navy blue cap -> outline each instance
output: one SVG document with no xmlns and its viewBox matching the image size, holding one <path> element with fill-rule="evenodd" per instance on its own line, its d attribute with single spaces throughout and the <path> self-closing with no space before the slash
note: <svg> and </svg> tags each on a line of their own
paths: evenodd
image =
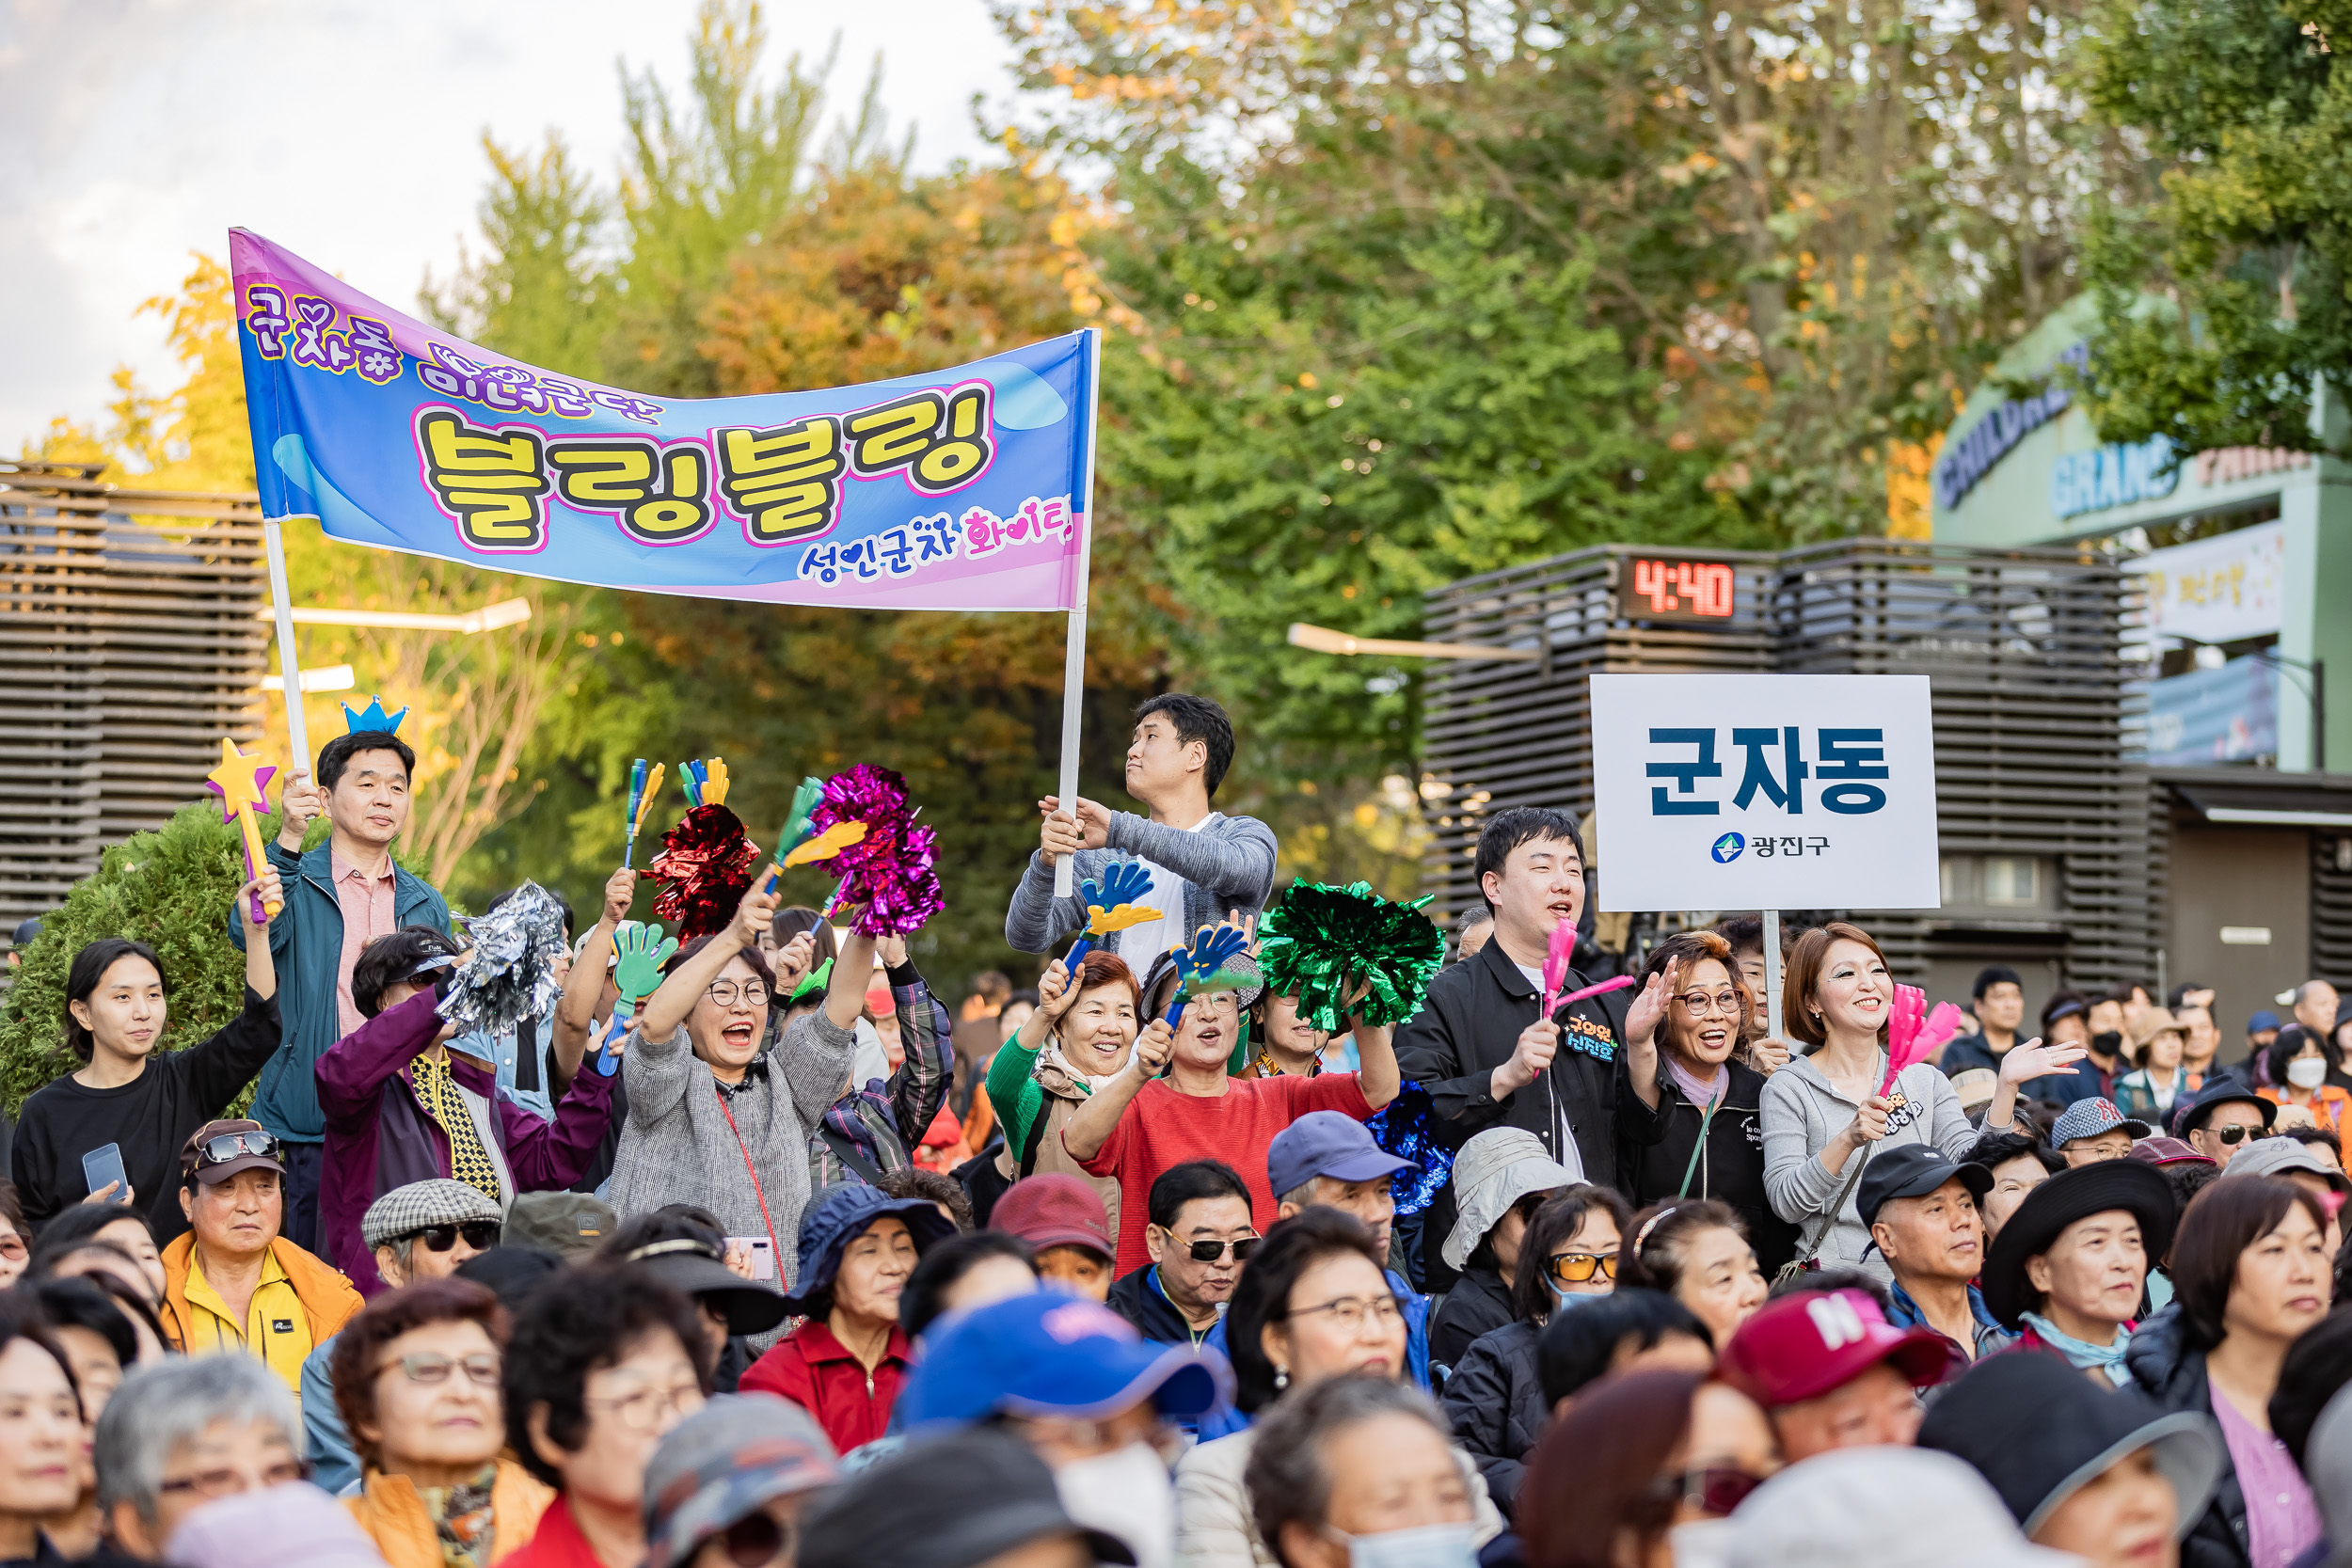
<svg viewBox="0 0 2352 1568">
<path fill-rule="evenodd" d="M 973 1309 L 933 1328 L 924 1353 L 904 1386 L 896 1410 L 909 1429 L 929 1423 L 977 1421 L 998 1413 L 1098 1420 L 1150 1398 L 1165 1416 L 1200 1416 L 1232 1392 L 1231 1370 L 1219 1353 L 1144 1340 L 1130 1323 L 1100 1304 L 1049 1290 L 1013 1297 Z"/>
<path fill-rule="evenodd" d="M 2264 1008 L 2252 1014 L 2248 1022 L 2247 1033 L 2251 1034 L 2266 1029 L 2276 1030 L 2280 1027 L 2281 1021 L 2277 1013 Z"/>
<path fill-rule="evenodd" d="M 1270 1142 L 1267 1151 L 1268 1188 L 1277 1199 L 1320 1176 L 1343 1181 L 1361 1181 L 1413 1167 L 1412 1163 L 1381 1150 L 1365 1124 L 1337 1111 L 1316 1111 L 1300 1117 Z"/>
<path fill-rule="evenodd" d="M 853 1181 L 830 1188 L 804 1209 L 799 1236 L 798 1269 L 788 1302 L 790 1311 L 806 1313 L 812 1297 L 834 1285 L 843 1253 L 849 1243 L 881 1219 L 891 1216 L 902 1221 L 911 1234 L 918 1255 L 955 1231 L 955 1226 L 930 1198 L 896 1197 L 863 1182 Z"/>
</svg>

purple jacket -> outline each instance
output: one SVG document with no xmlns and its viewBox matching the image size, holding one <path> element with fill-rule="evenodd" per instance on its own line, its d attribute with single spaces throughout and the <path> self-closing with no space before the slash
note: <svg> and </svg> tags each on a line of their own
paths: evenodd
<svg viewBox="0 0 2352 1568">
<path fill-rule="evenodd" d="M 324 1053 L 316 1066 L 316 1084 L 325 1119 L 324 1164 L 319 1207 L 321 1252 L 370 1297 L 385 1289 L 361 1233 L 361 1217 L 374 1199 L 404 1184 L 453 1175 L 447 1135 L 418 1103 L 409 1065 L 433 1043 L 443 1023 L 429 990 L 381 1012 Z M 451 1050 L 452 1076 L 470 1111 L 483 1145 L 500 1170 L 502 1199 L 509 1204 L 516 1192 L 566 1189 L 586 1168 L 607 1132 L 614 1079 L 586 1069 L 576 1074 L 551 1122 L 498 1097 L 491 1064 Z"/>
</svg>

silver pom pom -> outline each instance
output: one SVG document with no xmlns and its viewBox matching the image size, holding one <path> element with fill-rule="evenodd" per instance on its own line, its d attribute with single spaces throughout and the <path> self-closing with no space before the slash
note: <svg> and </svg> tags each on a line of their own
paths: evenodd
<svg viewBox="0 0 2352 1568">
<path fill-rule="evenodd" d="M 466 1030 L 496 1035 L 514 1028 L 523 1018 L 549 1015 L 562 992 L 552 966 L 564 950 L 564 911 L 554 896 L 535 882 L 527 882 L 494 911 L 466 923 L 474 948 L 469 961 L 458 971 L 437 1012 Z"/>
</svg>

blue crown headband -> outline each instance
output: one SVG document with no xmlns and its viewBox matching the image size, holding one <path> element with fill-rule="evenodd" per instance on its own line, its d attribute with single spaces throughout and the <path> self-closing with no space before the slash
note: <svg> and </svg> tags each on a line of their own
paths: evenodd
<svg viewBox="0 0 2352 1568">
<path fill-rule="evenodd" d="M 342 705 L 347 722 L 347 734 L 368 733 L 396 734 L 398 727 L 410 709 L 405 705 L 396 713 L 387 714 L 379 695 L 372 697 L 371 705 L 363 711 L 356 711 L 346 703 Z"/>
</svg>

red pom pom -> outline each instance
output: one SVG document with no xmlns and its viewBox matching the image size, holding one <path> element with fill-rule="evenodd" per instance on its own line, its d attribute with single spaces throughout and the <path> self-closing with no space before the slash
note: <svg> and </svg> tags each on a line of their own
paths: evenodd
<svg viewBox="0 0 2352 1568">
<path fill-rule="evenodd" d="M 741 820 L 724 805 L 707 804 L 691 808 L 676 825 L 662 835 L 663 851 L 647 865 L 648 873 L 669 883 L 657 900 L 654 911 L 664 920 L 677 922 L 675 935 L 681 943 L 723 930 L 732 920 L 751 884 L 760 856 L 756 846 L 748 841 Z"/>
</svg>

